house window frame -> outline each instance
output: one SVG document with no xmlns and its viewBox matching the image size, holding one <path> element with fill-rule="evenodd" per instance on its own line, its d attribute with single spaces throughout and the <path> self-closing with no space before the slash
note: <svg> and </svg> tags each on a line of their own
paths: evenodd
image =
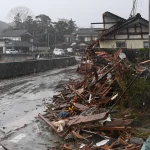
<svg viewBox="0 0 150 150">
<path fill-rule="evenodd" d="M 143 41 L 143 48 L 149 48 L 149 41 Z M 145 46 L 145 43 L 148 43 L 148 46 Z"/>
<path fill-rule="evenodd" d="M 117 48 L 127 48 L 127 44 L 126 41 L 116 41 L 116 47 Z M 117 44 L 120 43 L 120 45 L 122 44 L 121 43 L 123 44 L 124 42 L 124 46 L 122 46 L 118 46 Z"/>
</svg>

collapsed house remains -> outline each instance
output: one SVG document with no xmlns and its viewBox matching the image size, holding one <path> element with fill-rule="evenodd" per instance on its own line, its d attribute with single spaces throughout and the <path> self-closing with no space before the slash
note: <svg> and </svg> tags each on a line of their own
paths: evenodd
<svg viewBox="0 0 150 150">
<path fill-rule="evenodd" d="M 129 142 L 132 138 L 130 133 L 131 129 L 130 125 L 133 120 L 129 119 L 116 119 L 111 117 L 111 113 L 116 105 L 118 104 L 127 91 L 135 80 L 140 76 L 148 71 L 146 67 L 140 66 L 149 61 L 133 66 L 132 67 L 130 63 L 120 48 L 113 56 L 105 52 L 100 52 L 96 53 L 91 49 L 87 49 L 85 57 L 82 59 L 82 63 L 77 69 L 78 73 L 85 74 L 79 79 L 74 81 L 70 81 L 64 88 L 61 94 L 54 96 L 53 104 L 48 105 L 47 113 L 44 115 L 39 114 L 39 117 L 43 120 L 61 137 L 66 140 L 71 139 L 81 140 L 80 149 L 112 149 L 116 147 L 121 147 L 122 149 L 135 150 L 141 149 L 141 145 L 137 145 Z M 123 79 L 122 74 L 126 72 L 127 74 L 128 67 L 132 69 L 134 73 L 133 79 L 126 88 L 121 83 Z M 69 149 L 65 144 L 62 149 Z"/>
<path fill-rule="evenodd" d="M 77 67 L 77 73 L 82 74 L 80 79 L 75 80 L 71 80 L 64 88 L 60 94 L 54 96 L 52 104 L 48 104 L 47 107 L 46 114 L 43 115 L 39 114 L 39 118 L 40 118 L 58 134 L 58 136 L 62 137 L 66 142 L 71 139 L 76 143 L 71 147 L 65 144 L 56 148 L 50 148 L 50 150 L 55 149 L 63 149 L 70 150 L 75 148 L 83 150 L 100 150 L 98 149 L 106 150 L 113 149 L 140 150 L 142 146 L 143 142 L 135 142 L 135 137 L 133 137 L 131 124 L 133 120 L 126 117 L 122 118 L 116 118 L 112 117 L 112 113 L 115 112 L 115 107 L 122 101 L 128 98 L 128 92 L 133 83 L 139 78 L 146 77 L 149 73 L 149 69 L 146 67 L 144 65 L 150 62 L 149 60 L 141 63 L 131 63 L 127 58 L 120 47 L 114 54 L 109 54 L 105 51 L 95 52 L 95 48 L 99 45 L 99 41 L 106 37 L 107 32 L 111 32 L 110 29 L 108 31 L 104 32 L 100 39 L 93 41 L 91 36 L 91 43 L 89 47 L 85 49 L 85 54 L 82 58 L 81 64 Z M 131 81 L 126 82 L 126 84 L 123 84 L 125 74 L 129 74 L 131 77 Z"/>
</svg>

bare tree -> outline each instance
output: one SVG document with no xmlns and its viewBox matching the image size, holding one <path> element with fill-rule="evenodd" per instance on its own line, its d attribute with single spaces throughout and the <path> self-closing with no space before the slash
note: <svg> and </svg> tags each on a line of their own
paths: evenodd
<svg viewBox="0 0 150 150">
<path fill-rule="evenodd" d="M 32 12 L 29 8 L 22 6 L 18 7 L 16 7 L 10 10 L 8 16 L 8 18 L 14 21 L 14 19 L 18 14 L 20 18 L 20 20 L 22 23 L 26 21 L 27 21 L 28 17 L 29 16 L 33 16 L 33 13 Z"/>
</svg>

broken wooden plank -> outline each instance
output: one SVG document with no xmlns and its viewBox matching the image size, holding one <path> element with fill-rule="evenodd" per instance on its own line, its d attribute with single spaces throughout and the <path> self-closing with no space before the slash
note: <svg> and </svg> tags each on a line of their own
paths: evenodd
<svg viewBox="0 0 150 150">
<path fill-rule="evenodd" d="M 89 107 L 86 106 L 78 103 L 73 103 L 74 106 L 80 110 L 84 111 L 85 110 L 89 108 Z"/>
<path fill-rule="evenodd" d="M 108 115 L 107 113 L 102 113 L 94 115 L 82 116 L 76 116 L 74 117 L 79 119 L 74 123 L 72 124 L 72 122 L 75 120 L 73 119 L 74 120 L 69 120 L 67 124 L 69 127 L 71 123 L 73 126 L 74 125 L 82 123 L 88 123 L 89 122 L 102 120 L 106 119 Z"/>
<path fill-rule="evenodd" d="M 111 127 L 114 126 L 125 126 L 129 125 L 134 121 L 131 119 L 126 120 L 120 119 L 113 119 L 113 120 L 109 122 L 105 122 L 105 126 Z"/>
<path fill-rule="evenodd" d="M 120 127 L 116 126 L 112 127 L 102 126 L 101 125 L 100 130 L 104 130 L 115 131 L 123 131 L 129 129 L 131 129 L 131 127 L 122 126 Z"/>
<path fill-rule="evenodd" d="M 87 100 L 84 98 L 86 97 L 84 97 L 80 94 L 70 85 L 67 86 L 75 93 L 83 100 L 85 100 L 83 101 L 87 103 Z"/>
<path fill-rule="evenodd" d="M 76 138 L 88 141 L 89 143 L 89 140 L 85 138 L 78 133 L 77 133 L 74 131 L 72 131 L 72 133 Z"/>
<path fill-rule="evenodd" d="M 66 131 L 59 133 L 58 133 L 56 128 L 53 126 L 52 122 L 49 121 L 40 114 L 38 115 L 40 119 L 41 118 L 46 124 L 47 122 L 47 126 L 48 124 L 55 132 L 55 133 L 61 137 L 64 137 L 69 130 L 70 129 L 66 129 Z"/>
</svg>

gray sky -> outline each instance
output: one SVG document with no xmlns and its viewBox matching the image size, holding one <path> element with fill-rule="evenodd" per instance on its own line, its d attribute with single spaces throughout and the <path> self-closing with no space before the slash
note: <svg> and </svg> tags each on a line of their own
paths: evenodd
<svg viewBox="0 0 150 150">
<path fill-rule="evenodd" d="M 122 17 L 128 18 L 132 8 L 132 0 L 3 0 L 1 3 L 0 16 L 0 20 L 2 21 L 9 22 L 11 21 L 7 19 L 7 15 L 9 11 L 9 10 L 17 6 L 25 6 L 31 9 L 35 16 L 41 14 L 49 15 L 52 20 L 53 21 L 57 21 L 58 18 L 63 18 L 68 19 L 72 18 L 76 23 L 79 27 L 89 27 L 91 22 L 98 22 L 102 21 L 102 15 L 105 11 L 109 11 L 116 14 L 121 16 Z M 138 0 L 138 7 L 137 12 L 140 12 L 144 18 L 148 19 L 148 0 Z"/>
</svg>

